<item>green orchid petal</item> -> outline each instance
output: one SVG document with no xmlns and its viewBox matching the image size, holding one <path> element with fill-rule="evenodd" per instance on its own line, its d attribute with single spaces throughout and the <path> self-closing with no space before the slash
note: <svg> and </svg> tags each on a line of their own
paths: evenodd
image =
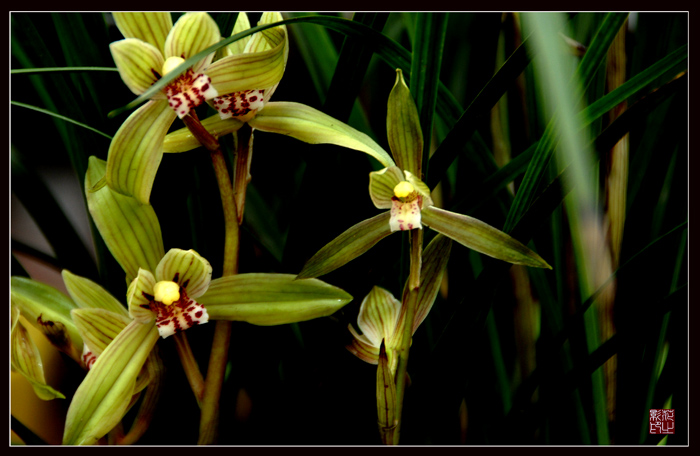
<svg viewBox="0 0 700 456">
<path fill-rule="evenodd" d="M 394 376 L 384 344 L 382 342 L 378 359 L 378 366 L 376 380 L 376 391 L 378 418 L 378 425 L 383 444 L 390 445 L 394 445 L 394 434 L 399 421 L 396 418 L 396 386 Z"/>
<path fill-rule="evenodd" d="M 359 328 L 362 332 L 374 346 L 377 354 L 379 354 L 379 347 L 384 340 L 391 350 L 396 347 L 391 341 L 397 328 L 397 324 L 401 310 L 401 302 L 396 299 L 390 292 L 376 285 L 364 299 L 361 305 L 357 322 Z"/>
<path fill-rule="evenodd" d="M 158 338 L 158 332 L 154 325 L 132 321 L 107 347 L 95 363 L 75 393 L 67 414 L 63 443 L 67 445 L 92 445 L 118 424 L 129 406 L 134 390 L 136 379 Z"/>
<path fill-rule="evenodd" d="M 112 15 L 119 30 L 125 38 L 136 38 L 152 45 L 161 53 L 162 53 L 166 39 L 173 26 L 171 14 L 168 12 L 151 12 L 141 13 L 119 12 L 113 12 Z"/>
<path fill-rule="evenodd" d="M 248 42 L 244 52 L 249 53 L 261 52 L 273 49 L 281 42 L 285 41 L 287 32 L 286 25 L 283 25 L 278 27 L 267 29 L 261 32 L 256 33 L 251 36 L 251 40 Z M 284 20 L 280 12 L 267 12 L 262 14 L 261 19 L 258 21 L 258 25 L 272 24 Z M 286 61 L 286 54 L 285 56 L 285 63 Z"/>
<path fill-rule="evenodd" d="M 225 55 L 233 55 L 242 54 L 246 47 L 247 43 L 251 40 L 252 36 L 247 36 L 226 46 L 225 48 Z M 232 31 L 231 36 L 241 33 L 251 28 L 248 16 L 245 12 L 239 12 L 237 19 Z"/>
<path fill-rule="evenodd" d="M 108 156 L 106 178 L 108 185 L 114 190 L 125 195 L 133 196 L 143 204 L 148 204 L 153 184 L 157 170 L 162 158 L 163 141 L 177 114 L 170 108 L 166 100 L 151 100 L 130 115 L 117 132 L 110 145 Z"/>
<path fill-rule="evenodd" d="M 370 179 L 369 190 L 370 196 L 375 206 L 380 209 L 388 209 L 392 207 L 392 199 L 394 196 L 394 189 L 399 182 L 404 181 L 404 173 L 396 166 L 392 166 L 375 172 L 370 172 Z"/>
<path fill-rule="evenodd" d="M 477 219 L 467 216 L 450 212 L 434 207 L 427 207 L 422 212 L 422 220 L 424 224 L 469 248 L 492 257 L 515 264 L 552 269 L 541 257 L 521 243 L 503 232 Z"/>
<path fill-rule="evenodd" d="M 439 291 L 450 254 L 452 244 L 452 240 L 444 235 L 438 234 L 428 245 L 424 250 L 421 264 L 420 283 L 421 285 L 416 292 L 418 293 L 413 328 L 413 334 L 427 316 L 431 309 Z M 406 302 L 409 292 L 408 281 L 403 292 L 403 302 Z M 403 321 L 405 314 L 401 314 L 401 321 Z M 403 326 L 400 322 L 398 326 Z"/>
<path fill-rule="evenodd" d="M 248 122 L 251 127 L 263 131 L 287 135 L 311 144 L 332 144 L 364 152 L 375 158 L 385 167 L 395 166 L 389 154 L 367 135 L 313 108 L 299 103 L 287 102 L 270 102 L 252 119 Z"/>
<path fill-rule="evenodd" d="M 140 267 L 154 270 L 164 254 L 163 240 L 159 223 L 153 208 L 149 205 L 143 205 L 133 198 L 112 191 L 107 185 L 95 191 L 91 191 L 105 173 L 106 163 L 91 155 L 86 176 L 86 193 L 89 210 L 95 224 L 111 253 L 123 268 L 129 282 L 137 275 Z"/>
<path fill-rule="evenodd" d="M 432 199 L 430 195 L 430 188 L 423 182 L 414 175 L 409 171 L 405 171 L 404 173 L 407 182 L 411 183 L 414 188 L 422 197 L 421 208 L 423 208 L 434 205 Z"/>
<path fill-rule="evenodd" d="M 186 251 L 179 249 L 171 249 L 163 258 L 158 265 L 155 272 L 155 281 L 174 281 L 187 290 L 187 295 L 191 298 L 196 298 L 202 295 L 208 288 L 211 280 L 212 272 L 212 268 L 209 262 L 193 250 Z"/>
<path fill-rule="evenodd" d="M 286 32 L 282 35 L 273 33 L 266 36 L 278 39 L 273 48 L 266 51 L 239 54 L 228 56 L 214 62 L 206 68 L 206 74 L 211 78 L 213 87 L 222 95 L 256 89 L 269 89 L 276 85 L 281 79 L 285 70 L 287 47 Z"/>
<path fill-rule="evenodd" d="M 46 384 L 40 353 L 26 329 L 19 321 L 20 310 L 13 304 L 11 307 L 11 369 L 19 373 L 30 382 L 38 398 L 45 400 L 51 400 L 56 398 L 65 399 L 64 395 Z"/>
<path fill-rule="evenodd" d="M 169 133 L 165 138 L 163 144 L 163 153 L 175 153 L 186 152 L 197 148 L 202 145 L 187 127 Z M 234 118 L 221 119 L 220 115 L 216 114 L 203 120 L 201 123 L 212 136 L 219 138 L 230 133 L 237 131 L 244 125 L 244 122 Z"/>
<path fill-rule="evenodd" d="M 63 270 L 62 275 L 64 283 L 72 299 L 82 308 L 96 308 L 105 309 L 123 316 L 128 316 L 128 311 L 121 303 L 102 287 L 98 284 L 86 278 L 73 274 L 67 270 Z"/>
<path fill-rule="evenodd" d="M 130 284 L 127 291 L 127 301 L 129 312 L 132 318 L 143 323 L 151 320 L 155 318 L 154 313 L 150 311 L 149 304 L 153 296 L 153 290 L 156 283 L 155 277 L 150 271 L 143 269 L 139 269 L 138 274 Z"/>
<path fill-rule="evenodd" d="M 360 334 L 356 332 L 352 325 L 348 325 L 348 329 L 353 336 L 351 342 L 346 345 L 346 349 L 361 360 L 371 364 L 377 364 L 378 362 L 379 353 L 377 348 L 364 334 Z"/>
<path fill-rule="evenodd" d="M 164 47 L 164 54 L 166 59 L 170 57 L 180 57 L 186 60 L 207 48 L 216 43 L 221 39 L 220 32 L 216 23 L 210 15 L 203 12 L 197 13 L 187 13 L 180 17 L 171 30 L 166 40 Z M 201 71 L 210 64 L 214 56 L 213 52 L 192 67 L 195 74 Z"/>
<path fill-rule="evenodd" d="M 82 339 L 76 327 L 71 318 L 70 312 L 78 306 L 65 295 L 51 286 L 23 277 L 11 277 L 11 303 L 17 307 L 25 318 L 45 335 L 52 344 L 78 362 L 81 362 L 81 356 L 83 345 Z"/>
<path fill-rule="evenodd" d="M 307 261 L 297 278 L 302 279 L 318 277 L 328 273 L 340 267 L 364 253 L 381 240 L 392 233 L 389 224 L 390 215 L 388 211 L 357 224 L 347 230 L 322 248 L 311 258 Z"/>
<path fill-rule="evenodd" d="M 395 84 L 389 96 L 387 116 L 387 134 L 390 147 L 395 160 L 400 169 L 408 171 L 420 178 L 421 174 L 423 143 L 423 139 L 418 112 L 414 101 L 409 90 L 404 81 L 402 71 L 397 69 L 397 75 Z"/>
<path fill-rule="evenodd" d="M 110 44 L 110 50 L 120 75 L 123 81 L 131 91 L 137 95 L 141 95 L 154 83 L 158 80 L 163 67 L 164 59 L 162 53 L 152 45 L 146 42 L 133 38 L 128 38 Z M 159 92 L 154 98 L 166 98 L 163 94 Z"/>
<path fill-rule="evenodd" d="M 96 308 L 84 308 L 80 309 L 75 309 L 71 312 L 73 320 L 89 350 L 96 356 L 99 356 L 116 337 L 132 320 L 130 317 L 104 309 Z"/>
<path fill-rule="evenodd" d="M 199 298 L 199 302 L 205 305 L 211 320 L 245 321 L 257 325 L 277 325 L 303 321 L 331 315 L 352 300 L 352 296 L 340 289 L 317 279 L 295 280 L 296 276 L 287 274 L 269 274 L 255 273 L 222 277 L 212 281 L 207 292 Z"/>
</svg>

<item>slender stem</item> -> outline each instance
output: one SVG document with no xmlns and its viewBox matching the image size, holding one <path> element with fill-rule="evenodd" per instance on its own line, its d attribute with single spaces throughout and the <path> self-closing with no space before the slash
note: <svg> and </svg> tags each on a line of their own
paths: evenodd
<svg viewBox="0 0 700 456">
<path fill-rule="evenodd" d="M 415 229 L 410 231 L 411 235 L 411 246 L 409 284 L 409 291 L 404 304 L 406 307 L 406 316 L 404 321 L 402 345 L 398 352 L 399 357 L 398 362 L 396 378 L 396 415 L 397 425 L 394 434 L 394 445 L 398 445 L 399 442 L 402 419 L 403 401 L 406 387 L 407 367 L 415 317 L 416 307 L 418 299 L 418 290 L 420 286 L 420 274 L 422 254 L 423 234 L 423 229 Z"/>
<path fill-rule="evenodd" d="M 174 335 L 174 339 L 176 344 L 176 348 L 185 372 L 187 379 L 201 409 L 201 401 L 203 397 L 204 387 L 204 379 L 197 363 L 195 359 L 185 332 L 179 332 Z"/>
<path fill-rule="evenodd" d="M 239 235 L 239 227 L 237 209 L 233 192 L 233 187 L 223 154 L 221 150 L 217 139 L 210 134 L 201 124 L 192 110 L 192 115 L 184 116 L 183 121 L 190 130 L 205 148 L 209 149 L 221 197 L 225 223 L 225 238 L 223 276 L 236 274 L 238 269 Z M 231 334 L 231 322 L 219 321 L 216 324 L 206 379 L 204 385 L 204 392 L 201 404 L 200 433 L 198 444 L 215 444 L 218 434 L 219 403 L 224 377 Z"/>
</svg>

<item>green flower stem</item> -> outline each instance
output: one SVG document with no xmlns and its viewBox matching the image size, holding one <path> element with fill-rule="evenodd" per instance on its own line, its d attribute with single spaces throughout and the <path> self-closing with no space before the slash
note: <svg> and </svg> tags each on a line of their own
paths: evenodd
<svg viewBox="0 0 700 456">
<path fill-rule="evenodd" d="M 233 134 L 236 139 L 236 150 L 234 174 L 234 193 L 238 219 L 238 225 L 242 223 L 245 204 L 246 189 L 251 180 L 250 169 L 250 158 L 252 154 L 252 130 L 245 126 Z"/>
<path fill-rule="evenodd" d="M 179 332 L 174 335 L 174 339 L 176 344 L 176 348 L 191 388 L 197 400 L 198 404 L 201 409 L 204 389 L 204 379 L 193 354 L 185 332 Z"/>
<path fill-rule="evenodd" d="M 223 154 L 219 146 L 218 140 L 207 132 L 192 110 L 192 115 L 184 116 L 183 121 L 193 134 L 210 153 L 220 192 L 224 214 L 225 226 L 225 238 L 223 276 L 236 275 L 238 268 L 239 236 L 239 227 L 236 203 L 234 197 L 233 187 Z M 216 442 L 218 433 L 219 401 L 224 377 L 231 334 L 231 322 L 219 320 L 216 324 L 202 401 L 200 423 L 200 433 L 198 444 L 212 444 Z"/>
<path fill-rule="evenodd" d="M 402 346 L 398 351 L 398 362 L 396 378 L 396 412 L 395 416 L 397 423 L 394 435 L 394 445 L 398 445 L 400 436 L 403 402 L 406 384 L 408 356 L 412 338 L 416 309 L 418 298 L 418 290 L 420 286 L 420 277 L 423 237 L 423 229 L 415 229 L 410 231 L 411 250 L 410 261 L 409 284 L 407 296 L 405 294 L 406 316 L 404 321 Z"/>
</svg>

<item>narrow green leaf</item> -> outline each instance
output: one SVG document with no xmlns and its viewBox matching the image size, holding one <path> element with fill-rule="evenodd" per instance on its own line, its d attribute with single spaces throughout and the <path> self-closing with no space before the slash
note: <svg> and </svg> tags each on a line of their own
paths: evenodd
<svg viewBox="0 0 700 456">
<path fill-rule="evenodd" d="M 132 321 L 109 345 L 97 360 L 75 393 L 67 414 L 63 441 L 64 445 L 92 445 L 118 424 L 126 411 L 134 391 L 136 379 L 159 336 L 155 325 Z"/>
<path fill-rule="evenodd" d="M 386 168 L 395 164 L 387 152 L 367 135 L 313 108 L 299 103 L 289 102 L 269 102 L 254 118 L 249 121 L 249 125 L 254 128 L 263 131 L 287 135 L 311 144 L 332 144 L 357 150 L 366 153 L 375 158 Z"/>
<path fill-rule="evenodd" d="M 669 54 L 633 77 L 611 92 L 600 98 L 580 112 L 581 123 L 587 125 L 601 117 L 604 114 L 639 91 L 643 89 L 653 82 L 660 76 L 678 64 L 687 59 L 687 45 L 684 45 Z"/>
<path fill-rule="evenodd" d="M 391 234 L 389 222 L 390 212 L 385 212 L 359 223 L 350 228 L 322 248 L 312 257 L 306 263 L 297 277 L 303 279 L 322 276 L 340 267 L 364 253 L 382 239 Z"/>
<path fill-rule="evenodd" d="M 410 84 L 413 97 L 419 114 L 421 131 L 423 135 L 424 149 L 422 155 L 421 171 L 427 176 L 427 168 L 430 152 L 433 123 L 433 119 L 435 111 L 446 30 L 449 15 L 445 13 L 416 14 L 416 34 L 413 41 Z M 420 174 L 416 174 L 420 179 L 425 178 Z"/>
<path fill-rule="evenodd" d="M 558 115 L 554 114 L 538 144 L 536 151 L 519 188 L 507 217 L 504 228 L 508 233 L 534 200 L 536 190 L 549 162 L 558 139 L 557 132 Z M 609 13 L 604 20 L 577 69 L 576 76 L 572 81 L 580 81 L 580 85 L 573 86 L 569 83 L 569 90 L 576 90 L 574 98 L 578 99 L 582 94 L 581 89 L 585 89 L 591 82 L 596 70 L 599 66 L 615 36 L 627 18 L 627 14 L 615 13 Z M 531 13 L 535 15 L 540 13 Z"/>
<path fill-rule="evenodd" d="M 423 135 L 420 122 L 419 114 L 409 88 L 406 86 L 401 69 L 397 69 L 395 84 L 389 96 L 386 122 L 389 145 L 398 167 L 403 171 L 408 171 L 420 178 L 422 165 L 423 143 Z"/>
<path fill-rule="evenodd" d="M 198 299 L 199 303 L 204 304 L 211 320 L 245 321 L 257 325 L 277 325 L 303 321 L 331 315 L 352 300 L 352 296 L 338 288 L 316 279 L 296 280 L 296 276 L 287 274 L 269 274 L 255 273 L 222 277 L 212 281 L 207 292 Z"/>
<path fill-rule="evenodd" d="M 467 216 L 450 212 L 431 206 L 422 210 L 422 222 L 426 225 L 435 230 L 471 249 L 495 258 L 515 264 L 521 264 L 532 267 L 551 268 L 541 257 L 521 243 L 499 230 L 477 219 Z"/>
<path fill-rule="evenodd" d="M 29 109 L 37 112 L 51 116 L 56 118 L 76 125 L 91 131 L 111 140 L 112 137 L 100 131 L 81 122 L 72 119 L 67 117 L 45 109 L 23 103 L 14 101 L 10 101 L 10 104 L 21 107 Z"/>
<path fill-rule="evenodd" d="M 440 181 L 456 157 L 475 132 L 478 120 L 486 112 L 490 111 L 512 84 L 515 79 L 522 73 L 529 63 L 531 58 L 528 54 L 529 50 L 525 44 L 527 37 L 523 43 L 505 62 L 472 101 L 456 122 L 453 121 L 451 130 L 430 158 L 430 165 L 431 172 L 427 182 L 432 190 Z M 445 100 L 441 98 L 438 104 L 438 109 Z"/>
<path fill-rule="evenodd" d="M 94 222 L 111 253 L 123 268 L 129 281 L 137 276 L 139 268 L 148 269 L 154 271 L 164 254 L 164 250 L 160 224 L 153 208 L 149 205 L 142 205 L 134 198 L 116 193 L 106 186 L 96 191 L 91 190 L 106 173 L 106 163 L 93 156 L 90 160 L 90 164 L 86 175 L 85 186 L 89 210 Z"/>
<path fill-rule="evenodd" d="M 362 87 L 373 53 L 369 43 L 350 37 L 345 37 L 337 61 L 336 69 L 329 68 L 329 75 L 332 71 L 332 77 L 322 110 L 332 116 L 344 121 L 350 117 L 353 111 L 358 117 L 362 115 L 360 105 L 356 101 Z M 388 13 L 372 13 L 355 12 L 352 17 L 353 21 L 367 26 L 378 32 L 382 31 L 389 15 Z M 314 42 L 314 59 L 318 59 L 317 50 L 318 44 Z M 305 27 L 304 32 L 312 28 Z"/>
</svg>

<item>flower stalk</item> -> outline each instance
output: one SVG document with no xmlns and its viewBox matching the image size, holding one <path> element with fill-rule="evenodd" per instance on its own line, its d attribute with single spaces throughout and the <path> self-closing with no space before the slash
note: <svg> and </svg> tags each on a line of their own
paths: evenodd
<svg viewBox="0 0 700 456">
<path fill-rule="evenodd" d="M 224 157 L 217 139 L 205 129 L 193 111 L 182 119 L 192 133 L 210 153 L 221 197 L 225 224 L 225 238 L 223 276 L 237 275 L 238 267 L 239 237 L 239 218 L 234 195 L 234 190 Z M 231 336 L 231 321 L 217 321 L 214 336 L 203 393 L 201 400 L 200 434 L 198 444 L 202 445 L 216 443 L 218 432 L 219 402 L 226 367 L 228 350 Z"/>
</svg>

